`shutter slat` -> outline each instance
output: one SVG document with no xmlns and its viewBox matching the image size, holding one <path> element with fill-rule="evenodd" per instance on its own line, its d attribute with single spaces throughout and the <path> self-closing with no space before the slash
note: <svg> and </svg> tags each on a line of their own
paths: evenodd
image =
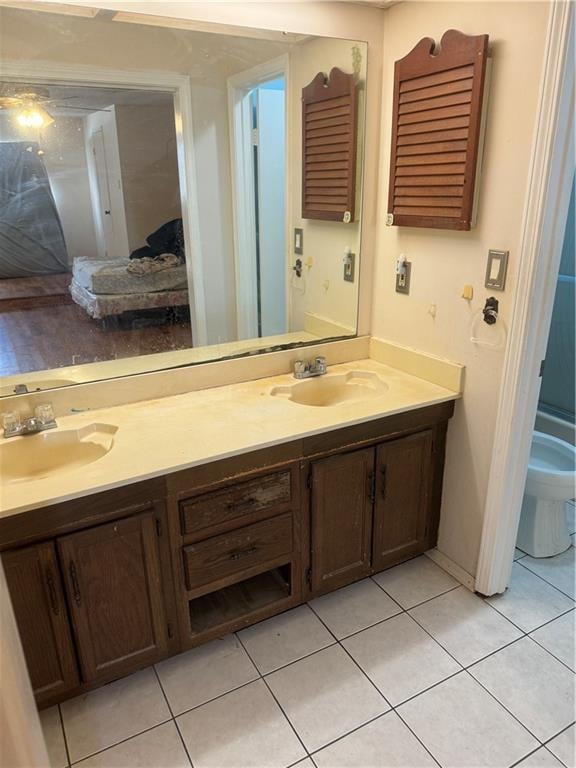
<svg viewBox="0 0 576 768">
<path fill-rule="evenodd" d="M 425 132 L 417 134 L 400 136 L 397 137 L 397 146 L 423 145 L 430 143 L 441 141 L 464 140 L 468 140 L 468 127 L 461 129 L 456 129 L 441 131 L 429 132 Z"/>
<path fill-rule="evenodd" d="M 401 125 L 397 127 L 398 135 L 411 135 L 423 132 L 431 132 L 461 128 L 467 129 L 469 125 L 469 117 L 460 117 L 435 120 L 431 120 L 413 125 Z"/>
<path fill-rule="evenodd" d="M 314 145 L 308 148 L 308 157 L 316 160 L 315 156 L 320 155 L 324 155 L 330 153 L 345 153 L 347 156 L 348 150 L 348 142 L 325 142 L 319 145 Z"/>
<path fill-rule="evenodd" d="M 397 180 L 397 185 L 402 186 L 440 186 L 444 185 L 449 186 L 463 186 L 465 178 L 464 175 L 447 175 L 442 174 L 441 176 L 435 175 L 407 176 L 399 177 Z"/>
<path fill-rule="evenodd" d="M 464 230 L 471 228 L 472 213 L 488 40 L 488 35 L 468 36 L 454 30 L 450 30 L 443 35 L 438 52 L 431 37 L 422 39 L 408 55 L 396 62 L 388 211 L 392 216 L 392 223 L 402 226 L 439 227 Z"/>
<path fill-rule="evenodd" d="M 397 168 L 397 177 L 423 175 L 421 174 L 434 175 L 441 175 L 465 174 L 466 167 L 464 163 L 458 164 L 421 165 L 415 166 L 405 166 Z"/>
<path fill-rule="evenodd" d="M 395 196 L 395 203 L 398 207 L 417 206 L 432 206 L 436 207 L 461 208 L 461 196 L 452 197 L 435 197 L 433 198 L 426 196 Z"/>
<path fill-rule="evenodd" d="M 411 145 L 398 147 L 398 157 L 423 155 L 440 152 L 458 152 L 465 151 L 467 147 L 467 142 L 463 140 L 461 141 L 452 141 L 431 143 L 422 145 Z"/>
<path fill-rule="evenodd" d="M 396 213 L 411 216 L 421 216 L 440 217 L 459 218 L 461 214 L 461 209 L 436 207 L 431 206 L 423 207 L 425 206 L 413 207 L 398 207 Z"/>
<path fill-rule="evenodd" d="M 440 108 L 431 109 L 399 116 L 398 125 L 405 125 L 419 123 L 431 120 L 437 120 L 443 118 L 447 118 L 463 116 L 468 116 L 470 113 L 470 104 L 463 104 Z"/>
<path fill-rule="evenodd" d="M 399 95 L 399 104 L 406 104 L 426 99 L 464 92 L 472 91 L 473 83 L 473 79 L 467 79 L 463 80 L 457 80 L 453 82 L 449 82 L 439 85 L 406 92 Z"/>
<path fill-rule="evenodd" d="M 307 114 L 306 119 L 306 123 L 307 127 L 312 127 L 318 122 L 330 118 L 334 118 L 338 117 L 343 118 L 348 118 L 350 113 L 350 108 L 348 106 L 344 107 L 326 108 L 310 114 Z"/>
<path fill-rule="evenodd" d="M 400 115 L 431 109 L 461 104 L 466 104 L 471 102 L 471 90 L 465 90 L 465 91 L 444 96 L 430 97 L 426 97 L 407 103 L 400 103 L 399 110 Z"/>
<path fill-rule="evenodd" d="M 345 96 L 337 97 L 314 103 L 310 103 L 308 106 L 307 113 L 312 114 L 316 112 L 325 110 L 329 105 L 331 108 L 344 106 L 349 108 L 349 100 L 347 95 Z"/>
<path fill-rule="evenodd" d="M 450 68 L 446 70 L 424 75 L 420 77 L 413 77 L 402 82 L 400 86 L 400 93 L 411 91 L 447 83 L 452 83 L 456 81 L 473 77 L 474 71 L 473 63 L 459 68 Z"/>
<path fill-rule="evenodd" d="M 462 186 L 408 186 L 403 185 L 395 187 L 395 199 L 412 196 L 425 196 L 432 197 L 453 196 L 461 197 L 462 191 Z"/>
<path fill-rule="evenodd" d="M 466 159 L 466 152 L 448 152 L 446 153 L 424 154 L 413 156 L 408 156 L 398 157 L 397 162 L 397 167 L 412 166 L 416 166 L 428 164 L 465 163 Z"/>
</svg>

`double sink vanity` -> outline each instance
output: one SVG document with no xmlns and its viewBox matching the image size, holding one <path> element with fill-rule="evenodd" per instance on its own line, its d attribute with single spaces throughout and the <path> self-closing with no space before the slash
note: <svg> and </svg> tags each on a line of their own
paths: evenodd
<svg viewBox="0 0 576 768">
<path fill-rule="evenodd" d="M 461 369 L 456 365 L 440 384 L 369 357 L 331 366 L 325 375 L 299 380 L 289 373 L 60 416 L 57 427 L 35 435 L 0 439 L 0 550 L 37 704 L 45 706 L 93 688 L 169 656 L 258 621 L 419 554 L 435 546 L 438 530 L 447 426 L 459 394 Z"/>
</svg>

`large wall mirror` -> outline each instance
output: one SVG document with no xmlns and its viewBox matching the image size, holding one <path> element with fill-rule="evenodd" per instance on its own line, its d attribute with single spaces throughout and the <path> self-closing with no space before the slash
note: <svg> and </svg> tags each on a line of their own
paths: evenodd
<svg viewBox="0 0 576 768">
<path fill-rule="evenodd" d="M 367 45 L 354 41 L 193 23 L 129 13 L 70 7 L 65 14 L 35 10 L 12 3 L 0 11 L 0 395 L 74 384 L 355 335 L 357 318 Z M 342 99 L 310 106 L 303 125 L 302 92 L 321 72 L 328 79 L 334 69 L 353 78 L 356 102 L 356 127 L 350 143 L 350 103 Z M 338 210 L 343 179 L 354 160 L 355 209 L 327 219 L 310 217 L 309 205 Z M 303 218 L 303 177 L 307 180 L 307 218 Z M 303 137 L 309 142 L 303 163 Z"/>
</svg>

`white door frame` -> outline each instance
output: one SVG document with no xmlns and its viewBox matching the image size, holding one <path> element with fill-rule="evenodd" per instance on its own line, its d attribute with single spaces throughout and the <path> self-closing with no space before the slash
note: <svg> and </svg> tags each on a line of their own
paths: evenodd
<svg viewBox="0 0 576 768">
<path fill-rule="evenodd" d="M 541 381 L 539 375 L 547 344 L 574 169 L 574 9 L 571 3 L 558 2 L 551 5 L 539 109 L 531 163 L 519 258 L 519 268 L 509 340 L 505 358 L 485 510 L 482 538 L 475 587 L 478 592 L 488 595 L 504 592 L 510 580 L 528 461 Z"/>
<path fill-rule="evenodd" d="M 176 73 L 140 70 L 116 70 L 82 65 L 18 60 L 0 62 L 0 75 L 3 79 L 24 80 L 29 83 L 51 83 L 61 85 L 79 85 L 107 87 L 111 86 L 147 90 L 162 90 L 173 92 L 182 218 L 187 254 L 186 264 L 189 288 L 189 297 L 193 343 L 195 347 L 207 344 L 207 330 L 199 216 L 197 205 L 197 183 L 193 133 L 191 85 L 189 76 Z"/>
<path fill-rule="evenodd" d="M 260 83 L 282 76 L 285 82 L 285 109 L 287 124 L 285 150 L 286 168 L 290 168 L 289 147 L 289 55 L 285 54 L 234 75 L 227 79 L 233 212 L 236 311 L 238 339 L 258 337 L 257 296 L 257 279 L 254 255 L 256 248 L 256 229 L 255 192 L 253 180 L 252 136 L 247 127 L 251 125 L 247 93 Z M 287 172 L 285 198 L 288 206 L 289 183 Z M 288 243 L 288 217 L 286 212 L 285 223 L 286 239 Z"/>
</svg>

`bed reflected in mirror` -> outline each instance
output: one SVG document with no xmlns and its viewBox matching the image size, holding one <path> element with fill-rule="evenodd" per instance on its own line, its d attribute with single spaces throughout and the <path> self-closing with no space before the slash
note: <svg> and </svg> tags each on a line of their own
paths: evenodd
<svg viewBox="0 0 576 768">
<path fill-rule="evenodd" d="M 0 284 L 0 395 L 96 380 L 356 334 L 360 237 L 365 45 L 349 41 L 283 34 L 235 30 L 234 35 L 159 26 L 150 18 L 110 13 L 87 18 L 6 7 L 0 8 Z M 336 66 L 353 80 L 357 109 L 353 148 L 344 132 L 351 108 L 336 100 L 302 120 L 302 91 L 320 73 L 328 75 Z M 343 204 L 337 184 L 354 169 L 355 209 L 333 220 L 302 216 L 303 173 L 308 199 L 334 211 Z M 313 152 L 302 163 L 303 130 Z"/>
</svg>

